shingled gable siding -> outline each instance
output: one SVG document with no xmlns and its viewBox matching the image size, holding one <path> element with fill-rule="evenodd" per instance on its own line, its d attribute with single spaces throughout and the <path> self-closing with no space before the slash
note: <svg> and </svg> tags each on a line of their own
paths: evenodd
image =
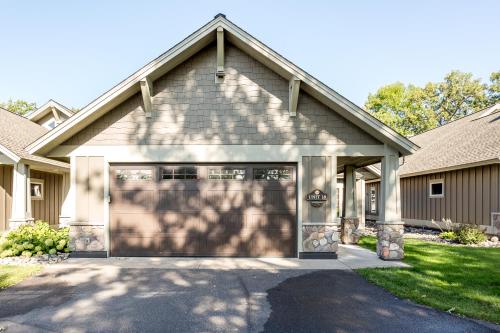
<svg viewBox="0 0 500 333">
<path fill-rule="evenodd" d="M 216 48 L 212 46 L 205 49 L 161 78 L 154 82 L 153 118 L 145 118 L 140 93 L 134 96 L 65 142 L 64 145 L 127 145 L 156 144 L 332 144 L 373 145 L 381 144 L 375 139 L 302 91 L 300 93 L 297 117 L 290 117 L 288 113 L 288 82 L 246 54 L 231 46 L 226 47 L 225 69 L 227 73 L 222 84 L 216 84 L 214 77 L 216 66 Z"/>
<path fill-rule="evenodd" d="M 426 221 L 434 220 L 440 221 L 444 218 L 456 223 L 482 225 L 491 226 L 491 212 L 500 212 L 500 164 L 491 165 L 412 177 L 401 178 L 402 215 L 403 219 Z M 444 179 L 444 188 L 445 194 L 443 198 L 429 198 L 429 182 L 434 179 Z M 366 184 L 367 193 L 373 184 Z"/>
</svg>

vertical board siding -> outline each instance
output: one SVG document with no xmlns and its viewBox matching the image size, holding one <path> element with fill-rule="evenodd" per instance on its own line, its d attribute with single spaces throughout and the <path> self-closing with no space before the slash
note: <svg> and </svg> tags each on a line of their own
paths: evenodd
<svg viewBox="0 0 500 333">
<path fill-rule="evenodd" d="M 0 232 L 8 229 L 9 225 L 9 220 L 11 216 L 12 202 L 13 171 L 13 167 L 9 165 L 0 165 Z"/>
<path fill-rule="evenodd" d="M 461 223 L 483 225 L 491 225 L 491 212 L 500 212 L 500 164 L 485 166 L 420 176 L 401 178 L 402 208 L 402 217 L 407 219 L 440 221 L 444 218 L 456 223 Z M 429 182 L 434 179 L 444 179 L 444 187 L 445 193 L 444 198 L 429 198 Z"/>
<path fill-rule="evenodd" d="M 97 225 L 102 225 L 104 222 L 104 161 L 103 157 L 96 157 L 78 156 L 76 160 L 76 222 L 89 223 Z"/>
<path fill-rule="evenodd" d="M 30 178 L 42 179 L 44 182 L 43 192 L 44 190 L 44 196 L 42 200 L 32 200 L 32 217 L 36 220 L 41 220 L 49 222 L 50 225 L 58 226 L 61 209 L 61 204 L 60 195 L 62 183 L 62 175 L 55 174 L 34 170 L 30 170 Z"/>
</svg>

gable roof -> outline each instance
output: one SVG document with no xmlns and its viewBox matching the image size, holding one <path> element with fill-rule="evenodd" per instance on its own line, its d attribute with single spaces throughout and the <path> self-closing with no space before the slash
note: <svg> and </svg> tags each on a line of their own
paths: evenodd
<svg viewBox="0 0 500 333">
<path fill-rule="evenodd" d="M 2 153 L 15 162 L 19 162 L 21 160 L 25 160 L 46 165 L 54 166 L 68 169 L 69 165 L 63 162 L 57 161 L 43 157 L 30 154 L 25 148 L 28 145 L 41 136 L 45 134 L 48 130 L 41 126 L 21 116 L 4 109 L 0 108 L 0 153 Z"/>
<path fill-rule="evenodd" d="M 140 81 L 147 78 L 153 81 L 166 73 L 208 45 L 216 40 L 216 31 L 218 27 L 223 27 L 225 34 L 225 38 L 231 43 L 286 79 L 297 78 L 301 80 L 301 88 L 351 122 L 360 127 L 377 139 L 398 149 L 401 154 L 406 155 L 410 154 L 417 150 L 418 146 L 379 121 L 365 111 L 295 65 L 259 41 L 227 19 L 224 15 L 219 14 L 215 18 L 169 50 L 140 69 L 86 106 L 78 113 L 28 146 L 29 152 L 42 154 L 47 152 L 73 135 L 136 93 L 140 91 Z"/>
<path fill-rule="evenodd" d="M 52 112 L 52 107 L 56 108 L 58 110 L 67 116 L 70 117 L 74 114 L 71 110 L 59 103 L 51 99 L 36 110 L 27 115 L 26 114 L 26 118 L 34 122 L 35 122 L 43 117 L 49 113 Z"/>
<path fill-rule="evenodd" d="M 421 147 L 415 154 L 405 157 L 405 161 L 400 170 L 401 176 L 407 176 L 440 171 L 441 170 L 454 169 L 500 162 L 500 103 L 491 107 L 449 123 L 411 138 L 417 144 Z"/>
</svg>

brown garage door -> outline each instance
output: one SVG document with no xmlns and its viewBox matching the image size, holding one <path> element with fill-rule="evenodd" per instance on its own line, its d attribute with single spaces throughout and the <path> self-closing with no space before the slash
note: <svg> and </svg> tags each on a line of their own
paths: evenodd
<svg viewBox="0 0 500 333">
<path fill-rule="evenodd" d="M 157 164 L 153 165 L 111 165 L 111 198 L 110 215 L 111 237 L 111 256 L 242 256 L 246 257 L 273 256 L 287 257 L 295 255 L 296 233 L 296 174 L 294 165 L 271 165 L 267 164 L 237 165 L 177 165 Z"/>
</svg>

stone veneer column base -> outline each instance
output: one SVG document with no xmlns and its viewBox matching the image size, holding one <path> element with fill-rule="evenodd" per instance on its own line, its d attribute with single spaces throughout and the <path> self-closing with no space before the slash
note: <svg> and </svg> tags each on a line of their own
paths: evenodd
<svg viewBox="0 0 500 333">
<path fill-rule="evenodd" d="M 339 237 L 339 227 L 335 224 L 310 224 L 302 226 L 302 252 L 298 254 L 300 258 L 336 258 L 336 253 L 338 249 Z"/>
<path fill-rule="evenodd" d="M 70 230 L 69 233 L 70 238 L 69 247 L 71 251 L 87 251 L 91 252 L 106 251 L 104 237 L 104 225 L 69 225 Z"/>
<path fill-rule="evenodd" d="M 360 236 L 360 235 L 357 231 L 357 230 L 359 226 L 359 218 L 355 217 L 342 217 L 341 220 L 341 240 L 343 244 L 357 244 L 359 240 Z"/>
<path fill-rule="evenodd" d="M 377 254 L 381 259 L 386 260 L 400 260 L 404 258 L 404 241 L 403 237 L 404 231 L 404 223 L 390 223 L 377 222 Z"/>
</svg>

